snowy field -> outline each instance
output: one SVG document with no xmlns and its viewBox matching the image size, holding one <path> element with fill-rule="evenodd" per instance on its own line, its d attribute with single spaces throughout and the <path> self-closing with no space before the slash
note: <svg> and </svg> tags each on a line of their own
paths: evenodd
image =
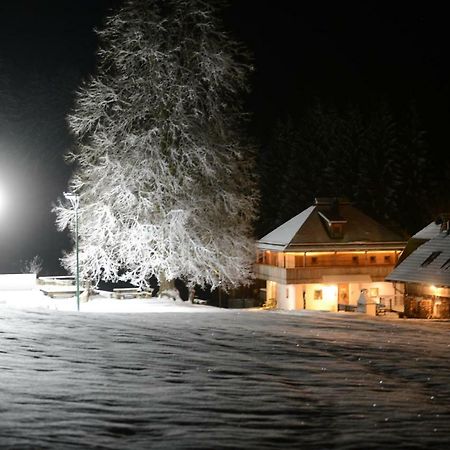
<svg viewBox="0 0 450 450">
<path fill-rule="evenodd" d="M 23 449 L 40 448 L 63 449 L 79 448 L 120 449 L 442 449 L 450 447 L 450 323 L 370 318 L 355 314 L 307 313 L 287 314 L 263 311 L 221 310 L 205 307 L 191 307 L 192 313 L 166 308 L 166 312 L 122 314 L 61 311 L 43 309 L 17 309 L 0 303 L 0 448 Z"/>
</svg>

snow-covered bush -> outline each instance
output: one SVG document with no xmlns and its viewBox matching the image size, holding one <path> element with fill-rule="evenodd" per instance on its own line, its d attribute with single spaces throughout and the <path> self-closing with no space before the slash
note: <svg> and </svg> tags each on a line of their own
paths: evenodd
<svg viewBox="0 0 450 450">
<path fill-rule="evenodd" d="M 38 275 L 42 272 L 43 268 L 43 262 L 42 258 L 38 255 L 35 255 L 34 257 L 30 259 L 23 262 L 22 264 L 22 268 L 21 270 L 23 274 L 34 274 Z"/>
</svg>

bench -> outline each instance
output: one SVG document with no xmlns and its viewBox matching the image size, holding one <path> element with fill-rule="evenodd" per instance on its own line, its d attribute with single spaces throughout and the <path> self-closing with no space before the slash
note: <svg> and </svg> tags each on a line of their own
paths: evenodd
<svg viewBox="0 0 450 450">
<path fill-rule="evenodd" d="M 140 298 L 151 297 L 152 295 L 153 290 L 149 288 L 148 289 L 134 288 L 113 288 L 112 298 L 120 299 L 131 298 Z"/>
<path fill-rule="evenodd" d="M 64 290 L 52 290 L 40 289 L 41 292 L 45 295 L 51 298 L 67 298 L 72 297 L 76 295 L 76 289 Z M 81 289 L 80 291 L 80 296 L 83 291 Z"/>
<path fill-rule="evenodd" d="M 356 305 L 340 304 L 338 304 L 338 311 L 355 312 L 357 307 Z"/>
<path fill-rule="evenodd" d="M 44 277 L 39 277 L 37 280 L 38 284 L 45 285 L 71 286 L 75 285 L 76 280 L 75 277 L 71 276 L 42 276 Z"/>
</svg>

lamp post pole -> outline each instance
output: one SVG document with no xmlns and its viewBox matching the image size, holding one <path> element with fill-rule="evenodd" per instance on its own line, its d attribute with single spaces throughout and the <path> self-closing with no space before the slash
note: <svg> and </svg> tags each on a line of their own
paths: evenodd
<svg viewBox="0 0 450 450">
<path fill-rule="evenodd" d="M 77 307 L 77 311 L 80 311 L 80 288 L 79 253 L 79 235 L 78 231 L 79 219 L 78 213 L 79 209 L 79 195 L 70 193 L 64 193 L 65 198 L 70 201 L 75 213 L 75 239 L 76 261 L 76 291 Z"/>
</svg>

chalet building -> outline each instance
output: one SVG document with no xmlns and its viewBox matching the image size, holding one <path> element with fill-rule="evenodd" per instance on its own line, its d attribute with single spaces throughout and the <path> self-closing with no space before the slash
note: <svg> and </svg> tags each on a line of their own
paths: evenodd
<svg viewBox="0 0 450 450">
<path fill-rule="evenodd" d="M 267 303 L 276 303 L 279 309 L 298 310 L 302 309 L 334 311 L 341 309 L 354 310 L 359 303 L 369 303 L 373 305 L 388 299 L 391 305 L 401 307 L 402 295 L 397 296 L 393 284 L 385 281 L 385 277 L 392 271 L 406 243 L 400 236 L 376 222 L 343 199 L 317 198 L 314 204 L 265 236 L 257 242 L 258 258 L 255 267 L 256 278 L 266 282 L 265 293 Z"/>
<path fill-rule="evenodd" d="M 421 318 L 450 318 L 450 214 L 440 216 L 437 221 L 430 224 L 411 238 L 395 269 L 385 279 L 397 283 L 404 283 L 405 287 L 404 312 L 406 317 Z"/>
</svg>

